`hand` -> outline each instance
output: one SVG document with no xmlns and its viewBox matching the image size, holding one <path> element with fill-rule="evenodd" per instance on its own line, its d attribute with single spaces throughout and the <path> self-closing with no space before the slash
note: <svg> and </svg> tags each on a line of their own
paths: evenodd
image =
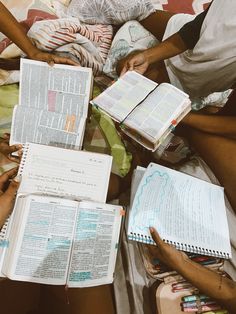
<svg viewBox="0 0 236 314">
<path fill-rule="evenodd" d="M 124 63 L 120 74 L 121 76 L 127 72 L 127 71 L 131 71 L 133 70 L 141 74 L 144 74 L 147 70 L 149 66 L 149 62 L 144 52 L 137 52 L 139 53 L 134 53 L 129 55 L 125 60 L 124 58 Z"/>
<path fill-rule="evenodd" d="M 0 137 L 0 153 L 1 153 L 10 160 L 14 162 L 19 162 L 19 158 L 17 157 L 11 156 L 11 153 L 19 151 L 23 148 L 22 147 L 21 145 L 13 145 L 9 146 L 10 134 L 8 133 L 4 133 L 2 137 Z"/>
<path fill-rule="evenodd" d="M 29 53 L 29 58 L 35 60 L 39 61 L 43 61 L 47 62 L 50 66 L 53 66 L 55 63 L 72 65 L 75 66 L 80 66 L 80 64 L 76 62 L 69 58 L 63 57 L 58 56 L 54 54 L 41 51 L 40 50 L 36 48 L 30 55 Z"/>
<path fill-rule="evenodd" d="M 4 225 L 5 221 L 10 214 L 12 210 L 14 205 L 15 197 L 17 190 L 19 186 L 19 182 L 18 177 L 14 178 L 16 176 L 18 169 L 18 167 L 16 167 L 12 169 L 8 171 L 7 171 L 0 176 L 0 230 L 3 225 Z M 9 184 L 9 180 L 12 179 L 13 177 L 14 179 Z"/>
<path fill-rule="evenodd" d="M 151 250 L 153 255 L 158 258 L 158 259 L 169 267 L 173 270 L 178 270 L 180 264 L 181 265 L 182 264 L 184 260 L 188 259 L 187 255 L 183 252 L 179 251 L 170 245 L 166 243 L 162 240 L 157 232 L 154 228 L 150 228 L 150 232 L 153 239 L 157 246 L 152 248 Z"/>
</svg>

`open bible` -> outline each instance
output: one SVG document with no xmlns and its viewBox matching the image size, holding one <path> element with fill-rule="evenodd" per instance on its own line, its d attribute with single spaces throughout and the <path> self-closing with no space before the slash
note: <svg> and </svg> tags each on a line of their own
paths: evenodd
<svg viewBox="0 0 236 314">
<path fill-rule="evenodd" d="M 22 177 L 14 209 L 6 230 L 0 239 L 0 266 L 2 275 L 17 280 L 54 284 L 67 284 L 71 286 L 86 286 L 104 284 L 112 281 L 117 249 L 121 219 L 124 212 L 120 206 L 105 205 L 112 162 L 112 157 L 108 155 L 64 149 L 56 147 L 30 143 L 26 143 L 24 149 L 18 173 Z"/>
<path fill-rule="evenodd" d="M 19 105 L 15 106 L 13 113 L 10 144 L 22 144 L 30 142 L 72 149 L 80 149 L 82 145 L 88 111 L 88 106 L 92 89 L 92 70 L 88 68 L 65 65 L 55 65 L 52 67 L 47 64 L 48 63 L 24 59 L 21 59 L 20 86 L 20 92 Z"/>
<path fill-rule="evenodd" d="M 9 244 L 3 262 L 2 273 L 12 280 L 26 281 L 45 284 L 66 285 L 70 287 L 85 287 L 111 283 L 112 282 L 116 259 L 122 215 L 123 211 L 121 207 L 107 204 L 85 201 L 74 201 L 68 199 L 35 195 L 22 195 L 17 198 L 13 216 L 10 227 L 8 238 Z"/>
<path fill-rule="evenodd" d="M 170 84 L 166 83 L 158 84 L 134 71 L 128 71 L 102 93 L 91 101 L 91 103 L 110 115 L 114 120 L 119 122 L 123 131 L 129 136 L 150 150 L 154 151 L 174 128 L 178 123 L 191 109 L 189 97 L 187 94 Z"/>
</svg>

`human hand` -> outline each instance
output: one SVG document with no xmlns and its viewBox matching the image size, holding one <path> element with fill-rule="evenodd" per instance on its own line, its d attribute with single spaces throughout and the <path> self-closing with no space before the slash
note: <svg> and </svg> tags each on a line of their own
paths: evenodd
<svg viewBox="0 0 236 314">
<path fill-rule="evenodd" d="M 13 178 L 17 175 L 18 167 L 16 167 L 12 169 L 8 171 L 7 171 L 0 176 L 0 230 L 3 225 L 4 225 L 5 221 L 10 214 L 12 210 L 14 205 L 15 197 L 17 190 L 19 186 L 19 182 L 18 178 Z M 13 179 L 11 182 L 9 181 Z"/>
<path fill-rule="evenodd" d="M 159 259 L 162 263 L 166 264 L 170 269 L 174 270 L 178 270 L 179 266 L 184 262 L 184 260 L 188 259 L 188 256 L 183 252 L 179 251 L 170 245 L 166 243 L 161 239 L 159 235 L 155 229 L 151 227 L 150 230 L 151 235 L 153 239 L 157 246 L 156 247 L 152 246 L 152 248 L 150 245 L 150 250 L 153 256 L 154 256 Z"/>
<path fill-rule="evenodd" d="M 120 77 L 128 71 L 132 71 L 133 70 L 141 74 L 144 74 L 147 70 L 149 66 L 149 62 L 144 52 L 140 52 L 136 53 L 133 53 L 127 56 L 123 61 L 123 66 L 121 70 Z"/>
<path fill-rule="evenodd" d="M 33 52 L 29 54 L 29 58 L 33 60 L 41 61 L 45 61 L 46 62 L 51 66 L 53 66 L 55 63 L 60 64 L 66 64 L 76 66 L 80 66 L 80 64 L 69 58 L 59 56 L 54 54 L 41 51 L 40 50 L 36 48 Z"/>
<path fill-rule="evenodd" d="M 13 153 L 18 151 L 19 153 L 22 148 L 22 146 L 20 145 L 13 145 L 9 146 L 10 134 L 8 133 L 4 133 L 2 137 L 0 137 L 0 153 L 1 153 L 10 160 L 14 162 L 19 162 L 19 157 L 16 157 L 10 155 Z"/>
</svg>

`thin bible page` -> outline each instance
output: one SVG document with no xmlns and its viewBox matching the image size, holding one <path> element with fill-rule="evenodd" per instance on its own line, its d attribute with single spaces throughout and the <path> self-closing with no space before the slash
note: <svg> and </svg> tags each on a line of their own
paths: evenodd
<svg viewBox="0 0 236 314">
<path fill-rule="evenodd" d="M 11 267 L 11 271 L 9 274 L 9 278 L 22 281 L 34 282 L 39 283 L 60 285 L 65 284 L 66 280 L 71 250 L 78 203 L 74 201 L 59 198 L 47 197 L 43 197 L 35 195 L 30 195 L 25 198 L 24 208 L 16 208 L 16 210 L 23 210 L 24 214 L 19 231 L 17 235 L 17 241 L 14 250 L 14 258 Z"/>
<path fill-rule="evenodd" d="M 86 287 L 112 283 L 116 259 L 121 222 L 122 207 L 118 206 L 88 202 L 80 202 L 78 211 L 73 245 L 68 280 L 68 287 Z"/>
</svg>

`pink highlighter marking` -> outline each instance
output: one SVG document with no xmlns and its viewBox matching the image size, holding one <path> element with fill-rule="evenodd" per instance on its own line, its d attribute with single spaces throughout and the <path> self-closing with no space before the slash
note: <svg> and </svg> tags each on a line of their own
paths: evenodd
<svg viewBox="0 0 236 314">
<path fill-rule="evenodd" d="M 55 112 L 56 108 L 55 109 L 56 99 L 56 93 L 57 95 L 56 91 L 53 91 L 49 90 L 48 93 L 48 110 L 52 112 Z"/>
</svg>

